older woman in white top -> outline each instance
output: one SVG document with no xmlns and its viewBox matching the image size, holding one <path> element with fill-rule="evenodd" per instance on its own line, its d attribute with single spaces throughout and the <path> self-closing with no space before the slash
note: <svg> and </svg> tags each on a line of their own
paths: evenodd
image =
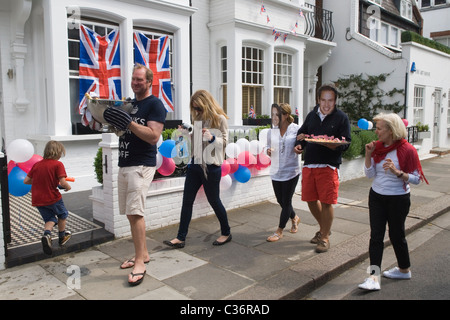
<svg viewBox="0 0 450 320">
<path fill-rule="evenodd" d="M 300 176 L 300 168 L 298 155 L 294 151 L 297 133 L 299 126 L 293 122 L 290 105 L 284 103 L 279 106 L 276 104 L 272 104 L 272 128 L 268 136 L 268 147 L 267 152 L 271 159 L 271 165 L 270 172 L 274 191 L 276 198 L 282 209 L 277 230 L 272 235 L 267 238 L 267 241 L 272 242 L 280 240 L 283 236 L 283 231 L 289 219 L 292 221 L 291 233 L 297 232 L 300 219 L 295 213 L 292 204 L 292 198 Z"/>
<path fill-rule="evenodd" d="M 405 234 L 405 222 L 410 206 L 410 183 L 419 184 L 421 180 L 426 180 L 415 148 L 405 140 L 407 133 L 404 123 L 397 114 L 379 114 L 373 119 L 376 123 L 376 133 L 379 140 L 371 142 L 365 146 L 365 173 L 368 178 L 374 178 L 369 195 L 369 210 L 371 234 L 369 246 L 370 265 L 371 275 L 358 287 L 367 290 L 380 290 L 379 278 L 384 245 L 384 237 L 387 223 L 389 227 L 389 236 L 397 258 L 398 266 L 383 273 L 385 277 L 397 279 L 411 279 L 409 252 Z"/>
</svg>

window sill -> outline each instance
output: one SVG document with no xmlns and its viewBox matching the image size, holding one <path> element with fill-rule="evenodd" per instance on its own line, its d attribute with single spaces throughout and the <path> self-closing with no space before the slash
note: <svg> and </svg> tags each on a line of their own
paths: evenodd
<svg viewBox="0 0 450 320">
<path fill-rule="evenodd" d="M 29 136 L 28 139 L 37 142 L 46 142 L 52 140 L 56 140 L 61 142 L 65 142 L 88 141 L 101 140 L 102 138 L 102 134 L 90 134 L 88 135 L 65 135 L 61 136 L 45 135 L 37 135 Z"/>
</svg>

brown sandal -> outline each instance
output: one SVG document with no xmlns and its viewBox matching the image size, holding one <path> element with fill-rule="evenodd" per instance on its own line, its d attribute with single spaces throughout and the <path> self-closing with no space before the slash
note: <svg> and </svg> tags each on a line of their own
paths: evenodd
<svg viewBox="0 0 450 320">
<path fill-rule="evenodd" d="M 298 230 L 298 226 L 300 222 L 300 218 L 297 216 L 296 216 L 292 219 L 292 226 L 290 230 L 291 233 L 296 233 Z"/>
</svg>

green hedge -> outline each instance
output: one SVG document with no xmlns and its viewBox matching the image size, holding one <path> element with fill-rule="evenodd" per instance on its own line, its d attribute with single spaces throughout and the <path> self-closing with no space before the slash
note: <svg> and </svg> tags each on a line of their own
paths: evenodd
<svg viewBox="0 0 450 320">
<path fill-rule="evenodd" d="M 356 127 L 352 127 L 351 136 L 351 143 L 349 147 L 342 155 L 343 158 L 349 160 L 353 159 L 359 156 L 364 156 L 365 152 L 365 145 L 370 142 L 377 140 L 377 136 L 374 131 L 370 130 L 362 130 Z"/>
<path fill-rule="evenodd" d="M 401 42 L 410 42 L 412 41 L 429 47 L 446 53 L 450 55 L 450 48 L 438 42 L 422 36 L 414 32 L 410 31 L 403 31 L 401 35 Z"/>
</svg>

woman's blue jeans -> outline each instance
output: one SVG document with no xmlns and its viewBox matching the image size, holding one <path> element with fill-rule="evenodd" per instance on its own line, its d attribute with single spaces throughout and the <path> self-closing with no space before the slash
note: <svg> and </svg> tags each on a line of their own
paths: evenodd
<svg viewBox="0 0 450 320">
<path fill-rule="evenodd" d="M 189 164 L 187 170 L 184 188 L 180 222 L 177 239 L 181 241 L 185 241 L 192 216 L 193 206 L 195 199 L 199 189 L 203 184 L 205 194 L 209 203 L 213 209 L 219 221 L 221 229 L 221 235 L 228 236 L 230 233 L 230 227 L 228 223 L 227 213 L 220 199 L 220 191 L 221 167 L 214 165 L 207 165 L 207 179 L 205 176 L 202 167 L 198 164 Z"/>
</svg>

